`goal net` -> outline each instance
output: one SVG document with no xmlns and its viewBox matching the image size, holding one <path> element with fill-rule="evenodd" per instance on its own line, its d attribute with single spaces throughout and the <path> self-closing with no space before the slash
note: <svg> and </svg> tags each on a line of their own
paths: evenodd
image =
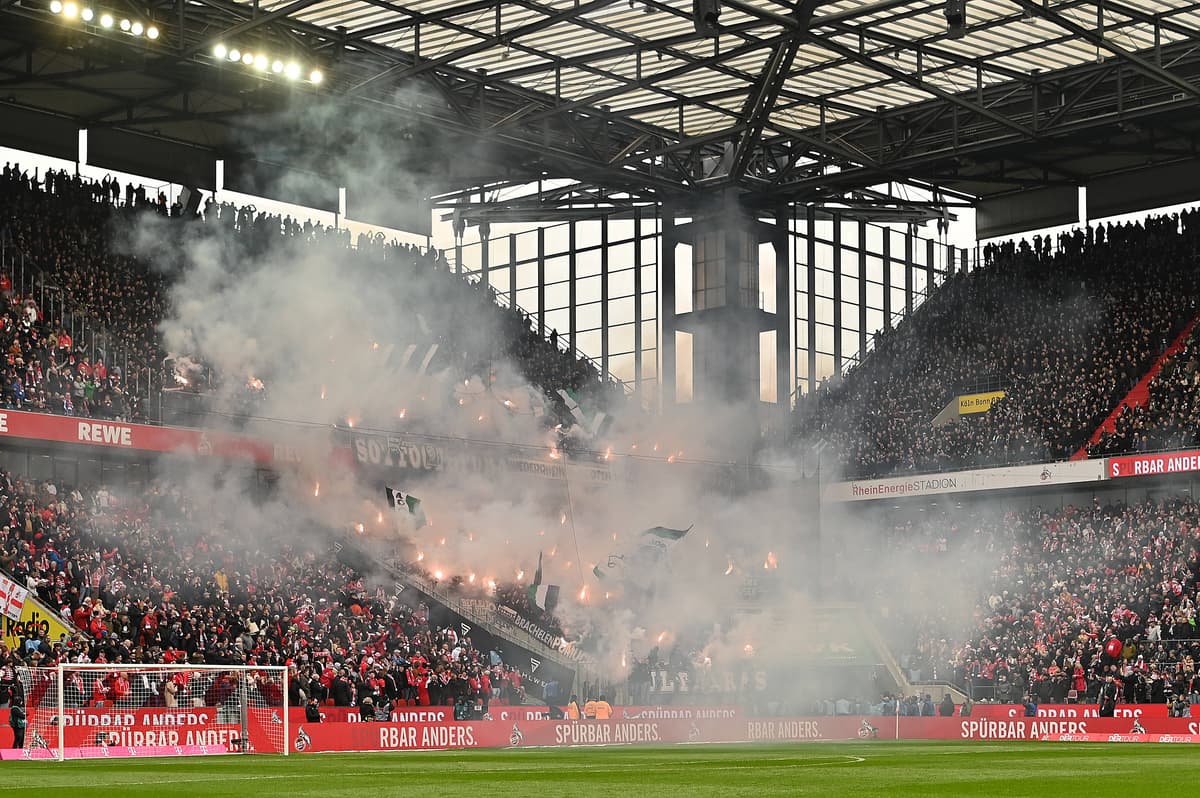
<svg viewBox="0 0 1200 798">
<path fill-rule="evenodd" d="M 278 666 L 64 664 L 53 668 L 20 668 L 18 672 L 25 696 L 27 723 L 24 744 L 28 757 L 62 759 L 102 756 L 161 756 L 220 753 L 287 753 L 288 717 L 287 668 Z"/>
</svg>

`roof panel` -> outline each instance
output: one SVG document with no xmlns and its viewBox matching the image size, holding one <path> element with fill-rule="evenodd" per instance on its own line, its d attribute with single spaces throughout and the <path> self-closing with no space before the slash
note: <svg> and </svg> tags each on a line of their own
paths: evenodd
<svg viewBox="0 0 1200 798">
<path fill-rule="evenodd" d="M 698 100 L 685 103 L 685 125 L 690 132 L 728 123 L 728 115 L 703 107 L 714 102 L 727 109 L 739 109 L 766 64 L 771 48 L 760 43 L 785 32 L 777 20 L 791 8 L 791 0 L 746 0 L 760 15 L 726 7 L 720 21 L 729 32 L 715 41 L 694 36 L 691 0 L 611 0 L 515 0 L 496 6 L 472 0 L 412 0 L 399 7 L 388 0 L 321 0 L 294 16 L 329 29 L 344 25 L 350 34 L 374 29 L 371 40 L 408 53 L 413 46 L 413 27 L 420 18 L 421 58 L 445 60 L 447 67 L 498 74 L 524 90 L 553 92 L 555 59 L 570 59 L 557 85 L 566 101 L 581 101 L 603 92 L 597 103 L 619 110 L 653 106 L 694 95 Z M 818 37 L 799 46 L 785 90 L 788 104 L 796 98 L 826 97 L 865 111 L 928 100 L 932 89 L 959 93 L 1006 81 L 1038 71 L 1044 73 L 1095 61 L 1098 50 L 1060 25 L 1042 18 L 1028 19 L 1014 0 L 970 0 L 967 7 L 968 34 L 955 40 L 947 35 L 943 0 L 836 0 L 820 4 L 810 30 Z M 1200 24 L 1197 0 L 1120 0 L 1120 9 L 1104 8 L 1104 36 L 1117 47 L 1133 51 L 1153 47 L 1156 33 L 1147 20 L 1158 14 L 1164 22 L 1157 35 L 1162 45 L 1178 41 Z M 1048 9 L 1089 30 L 1097 29 L 1096 4 L 1079 0 L 1052 0 Z M 818 114 L 810 107 L 793 104 L 783 113 L 788 125 L 816 125 Z M 269 12 L 285 8 L 291 0 L 261 0 L 258 8 Z M 643 118 L 647 121 L 678 117 L 652 109 Z M 827 107 L 825 120 L 852 112 Z M 698 99 L 711 94 L 723 94 L 718 102 Z M 718 58 L 721 64 L 695 67 Z"/>
</svg>

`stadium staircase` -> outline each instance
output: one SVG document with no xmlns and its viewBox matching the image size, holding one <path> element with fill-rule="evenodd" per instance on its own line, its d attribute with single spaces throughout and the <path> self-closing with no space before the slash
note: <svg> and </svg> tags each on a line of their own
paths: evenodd
<svg viewBox="0 0 1200 798">
<path fill-rule="evenodd" d="M 331 540 L 331 550 L 339 560 L 362 573 L 380 575 L 382 571 L 392 580 L 396 591 L 409 589 L 428 598 L 429 607 L 433 608 L 435 603 L 473 624 L 476 628 L 501 641 L 506 641 L 540 658 L 542 662 L 553 662 L 567 672 L 573 672 L 577 684 L 600 680 L 599 668 L 594 660 L 573 650 L 563 651 L 540 640 L 499 612 L 493 602 L 464 599 L 441 590 L 439 584 L 412 570 L 402 558 L 370 551 L 357 536 L 345 536 Z M 560 689 L 567 694 L 573 686 L 560 682 Z"/>
<path fill-rule="evenodd" d="M 572 668 L 583 668 L 594 665 L 591 659 L 566 657 L 556 648 L 549 646 L 523 629 L 513 624 L 489 606 L 493 603 L 467 600 L 440 590 L 438 584 L 406 568 L 399 561 L 388 559 L 384 564 L 392 576 L 429 595 L 451 610 L 474 622 L 478 626 L 497 636 L 541 654 L 546 658 Z"/>
<path fill-rule="evenodd" d="M 949 693 L 957 704 L 962 704 L 967 698 L 967 694 L 953 684 L 943 681 L 911 681 L 903 670 L 875 625 L 860 608 L 856 611 L 858 616 L 857 623 L 875 650 L 879 659 L 894 683 L 896 691 L 902 695 L 922 694 L 929 693 L 935 702 L 941 701 L 944 694 Z"/>
<path fill-rule="evenodd" d="M 1112 432 L 1118 419 L 1126 408 L 1143 407 L 1149 400 L 1149 386 L 1160 372 L 1164 364 L 1182 349 L 1200 318 L 1200 314 L 1191 319 L 1179 334 L 1155 361 L 1149 369 L 1088 439 L 1087 443 L 1074 453 L 1070 459 L 1075 461 L 1088 459 L 1088 448 L 1094 445 L 1106 434 Z"/>
</svg>

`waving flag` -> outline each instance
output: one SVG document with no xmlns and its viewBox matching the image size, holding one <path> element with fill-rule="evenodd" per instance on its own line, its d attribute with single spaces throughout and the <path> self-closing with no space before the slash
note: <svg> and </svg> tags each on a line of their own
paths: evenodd
<svg viewBox="0 0 1200 798">
<path fill-rule="evenodd" d="M 560 589 L 558 585 L 542 585 L 542 553 L 539 551 L 539 559 L 533 582 L 527 590 L 529 600 L 541 609 L 552 612 L 558 601 Z"/>
<path fill-rule="evenodd" d="M 25 601 L 30 591 L 6 576 L 0 575 L 0 610 L 6 618 L 16 621 L 20 619 Z"/>
<path fill-rule="evenodd" d="M 415 525 L 419 529 L 426 524 L 426 518 L 419 499 L 400 490 L 385 486 L 385 493 L 388 505 L 398 513 L 411 517 Z"/>
</svg>

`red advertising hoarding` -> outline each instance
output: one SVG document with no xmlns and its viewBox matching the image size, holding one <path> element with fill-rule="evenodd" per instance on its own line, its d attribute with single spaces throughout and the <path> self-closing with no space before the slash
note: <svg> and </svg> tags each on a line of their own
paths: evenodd
<svg viewBox="0 0 1200 798">
<path fill-rule="evenodd" d="M 1200 721 L 1190 719 L 1158 718 L 1135 720 L 1121 718 L 1025 719 L 873 717 L 865 719 L 874 731 L 864 731 L 862 716 L 829 717 L 689 720 L 675 719 L 644 720 L 491 722 L 302 724 L 291 731 L 291 751 L 301 753 L 329 751 L 387 751 L 459 748 L 501 748 L 688 743 L 837 741 L 867 738 L 924 740 L 1043 740 L 1059 735 L 1165 735 L 1180 737 L 1200 735 Z"/>
<path fill-rule="evenodd" d="M 1200 471 L 1200 451 L 1194 450 L 1170 453 L 1139 455 L 1109 458 L 1107 464 L 1106 471 L 1108 478 L 1117 478 L 1184 473 Z"/>
<path fill-rule="evenodd" d="M 1037 706 L 1037 718 L 1059 718 L 1070 719 L 1099 717 L 1099 707 L 1095 704 L 1073 704 L 1061 705 L 1047 704 Z M 1130 719 L 1143 718 L 1169 718 L 1169 707 L 1165 704 L 1128 704 L 1116 706 L 1113 717 Z M 1012 704 L 979 704 L 973 706 L 972 718 L 1009 719 L 1025 716 L 1025 706 Z M 1193 712 L 1200 717 L 1200 704 L 1193 708 Z"/>
<path fill-rule="evenodd" d="M 630 706 L 615 708 L 613 717 L 621 719 L 731 719 L 743 717 L 743 712 L 740 708 L 731 706 Z M 425 707 L 400 707 L 393 710 L 390 716 L 390 722 L 424 722 L 431 723 L 454 721 L 453 708 L 444 706 Z M 525 721 L 550 719 L 544 706 L 513 706 L 492 704 L 489 710 L 490 717 L 497 721 Z M 348 722 L 353 723 L 362 722 L 359 707 L 321 706 L 319 711 L 322 723 Z M 289 711 L 289 720 L 293 726 L 306 722 L 304 707 L 292 707 Z"/>
<path fill-rule="evenodd" d="M 294 450 L 262 440 L 240 435 L 176 427 L 156 426 L 43 414 L 12 410 L 0 411 L 0 439 L 12 438 L 159 453 L 180 453 L 229 458 L 252 459 L 260 463 L 295 461 L 299 458 Z"/>
<path fill-rule="evenodd" d="M 1158 717 L 1128 718 L 998 718 L 882 717 L 842 716 L 828 717 L 611 719 L 604 721 L 503 721 L 372 723 L 358 722 L 301 723 L 290 726 L 287 743 L 289 753 L 386 751 L 747 742 L 769 743 L 871 739 L 1005 741 L 1063 740 L 1200 741 L 1200 720 Z M 151 716 L 134 715 L 134 724 L 67 727 L 66 746 L 96 757 L 96 751 L 108 748 L 116 755 L 150 755 L 151 750 L 181 753 L 236 750 L 241 727 L 233 724 L 183 725 L 154 724 Z M 251 723 L 250 738 L 255 751 L 275 751 L 277 743 L 266 740 L 266 723 L 275 721 L 264 716 L 259 724 Z M 57 742 L 57 728 L 32 726 L 53 745 Z M 11 732 L 6 727 L 0 745 L 11 744 Z"/>
</svg>

